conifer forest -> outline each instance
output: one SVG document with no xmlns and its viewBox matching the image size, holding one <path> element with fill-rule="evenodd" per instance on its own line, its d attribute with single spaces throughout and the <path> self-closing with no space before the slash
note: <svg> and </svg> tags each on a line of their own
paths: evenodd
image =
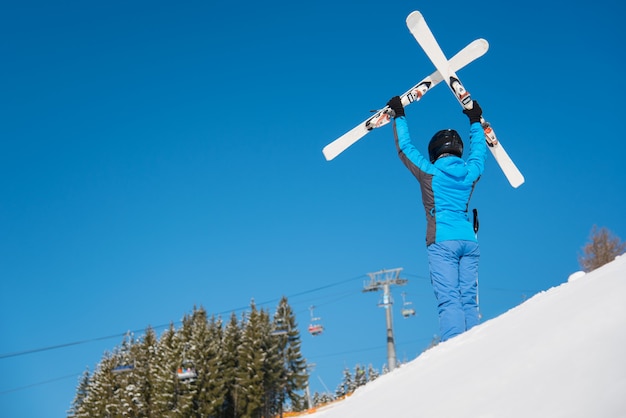
<svg viewBox="0 0 626 418">
<path fill-rule="evenodd" d="M 213 417 L 220 418 L 243 417 L 281 417 L 286 411 L 302 411 L 321 403 L 328 402 L 352 392 L 357 387 L 379 375 L 372 367 L 367 371 L 357 365 L 354 378 L 348 369 L 343 371 L 344 377 L 335 394 L 326 393 L 309 396 L 307 362 L 301 352 L 301 341 L 295 316 L 285 297 L 280 300 L 273 317 L 265 309 L 258 309 L 252 301 L 249 311 L 238 317 L 233 313 L 225 324 L 221 318 L 209 317 L 203 308 L 194 308 L 193 312 L 183 318 L 181 327 L 175 328 L 173 323 L 159 336 L 150 326 L 139 339 L 129 333 L 117 348 L 105 353 L 93 372 L 86 370 L 80 379 L 68 416 L 74 418 L 161 417 Z"/>
</svg>

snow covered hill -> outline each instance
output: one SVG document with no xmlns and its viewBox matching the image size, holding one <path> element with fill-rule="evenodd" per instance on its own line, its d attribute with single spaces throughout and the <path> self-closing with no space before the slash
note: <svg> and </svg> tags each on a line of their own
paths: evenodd
<svg viewBox="0 0 626 418">
<path fill-rule="evenodd" d="M 506 417 L 551 417 L 583 418 L 596 417 L 626 417 L 626 254 L 588 274 L 577 273 L 571 276 L 568 282 L 537 295 L 512 310 L 426 352 L 413 361 L 361 388 L 344 401 L 322 409 L 311 415 L 316 418 L 445 417 Z"/>
</svg>

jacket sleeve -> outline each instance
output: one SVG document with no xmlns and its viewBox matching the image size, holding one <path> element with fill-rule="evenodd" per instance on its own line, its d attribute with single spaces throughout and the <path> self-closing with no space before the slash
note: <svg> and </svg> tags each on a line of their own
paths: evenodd
<svg viewBox="0 0 626 418">
<path fill-rule="evenodd" d="M 395 142 L 399 157 L 408 169 L 418 178 L 419 171 L 429 174 L 433 174 L 434 170 L 434 165 L 429 162 L 417 149 L 412 142 L 410 136 L 407 122 L 405 116 L 400 116 L 402 117 L 395 118 L 393 122 Z"/>
<path fill-rule="evenodd" d="M 487 149 L 486 140 L 483 128 L 479 122 L 476 122 L 470 125 L 470 140 L 469 155 L 466 164 L 468 169 L 476 179 L 481 176 L 484 171 Z"/>
</svg>

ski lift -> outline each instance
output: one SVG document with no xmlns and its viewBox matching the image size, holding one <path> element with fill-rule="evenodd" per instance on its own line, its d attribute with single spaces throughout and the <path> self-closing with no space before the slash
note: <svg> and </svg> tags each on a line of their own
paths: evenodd
<svg viewBox="0 0 626 418">
<path fill-rule="evenodd" d="M 273 330 L 271 331 L 270 335 L 274 336 L 278 336 L 287 335 L 289 330 L 289 327 L 285 324 L 283 319 L 281 318 L 280 318 L 276 320 L 276 323 Z"/>
<path fill-rule="evenodd" d="M 125 335 L 122 342 L 122 346 L 120 350 L 115 356 L 115 366 L 111 370 L 112 373 L 116 375 L 119 374 L 123 374 L 129 372 L 133 370 L 135 365 L 133 358 L 130 354 L 130 348 L 132 345 L 132 334 L 129 330 Z"/>
<path fill-rule="evenodd" d="M 134 370 L 134 364 L 119 364 L 110 371 L 114 374 L 122 374 Z"/>
<path fill-rule="evenodd" d="M 181 382 L 188 383 L 195 381 L 197 375 L 194 363 L 190 360 L 185 357 L 187 350 L 188 344 L 184 346 L 183 355 L 184 360 L 182 362 L 181 366 L 177 369 L 176 373 L 178 378 Z"/>
<path fill-rule="evenodd" d="M 402 317 L 407 318 L 416 314 L 415 309 L 409 306 L 412 305 L 412 302 L 407 302 L 405 298 L 406 294 L 404 291 L 402 294 L 403 302 L 403 306 L 401 311 Z"/>
<path fill-rule="evenodd" d="M 311 306 L 310 308 L 311 318 L 311 322 L 308 327 L 308 330 L 311 335 L 316 336 L 321 334 L 324 330 L 324 327 L 318 322 L 322 319 L 318 317 L 314 317 L 313 311 L 315 306 Z"/>
<path fill-rule="evenodd" d="M 288 333 L 289 332 L 285 329 L 276 329 L 271 332 L 272 337 L 273 336 L 278 336 L 287 335 Z"/>
<path fill-rule="evenodd" d="M 177 376 L 179 380 L 183 382 L 187 382 L 191 383 L 197 378 L 197 374 L 193 362 L 189 360 L 184 360 L 181 365 L 177 370 Z"/>
</svg>

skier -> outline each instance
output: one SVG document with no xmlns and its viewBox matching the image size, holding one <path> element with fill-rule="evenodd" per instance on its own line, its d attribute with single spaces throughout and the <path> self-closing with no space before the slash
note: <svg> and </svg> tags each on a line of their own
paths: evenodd
<svg viewBox="0 0 626 418">
<path fill-rule="evenodd" d="M 393 122 L 395 142 L 400 159 L 419 182 L 427 220 L 426 242 L 431 282 L 437 299 L 441 341 L 445 341 L 477 325 L 479 320 L 478 301 L 478 268 L 480 253 L 475 229 L 468 213 L 469 200 L 476 184 L 483 172 L 487 148 L 484 132 L 480 122 L 483 111 L 475 100 L 472 109 L 463 111 L 470 120 L 469 153 L 466 161 L 462 160 L 463 143 L 458 133 L 451 129 L 439 131 L 432 138 L 428 146 L 429 159 L 425 158 L 412 143 L 404 110 L 400 97 L 395 96 L 387 104 L 395 113 Z"/>
</svg>

